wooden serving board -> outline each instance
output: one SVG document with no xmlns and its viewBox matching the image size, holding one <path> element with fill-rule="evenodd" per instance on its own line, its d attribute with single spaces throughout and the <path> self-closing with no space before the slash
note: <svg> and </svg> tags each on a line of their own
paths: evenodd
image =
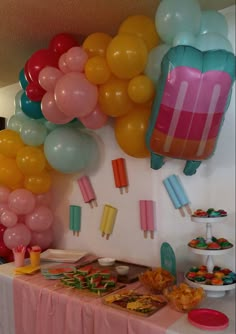
<svg viewBox="0 0 236 334">
<path fill-rule="evenodd" d="M 126 284 L 132 283 L 138 280 L 140 274 L 148 270 L 150 270 L 153 268 L 146 266 L 132 263 L 123 261 L 118 261 L 117 259 L 113 265 L 109 266 L 101 266 L 96 258 L 95 260 L 86 263 L 86 267 L 87 265 L 91 265 L 94 267 L 92 268 L 97 268 L 102 270 L 107 269 L 111 272 L 112 275 L 117 277 L 117 281 Z M 127 275 L 118 275 L 115 268 L 117 266 L 123 266 L 121 265 L 129 266 L 129 271 Z M 85 266 L 84 265 L 82 266 L 77 267 L 77 268 L 81 267 Z"/>
<path fill-rule="evenodd" d="M 109 302 L 108 302 L 104 299 L 106 299 L 105 296 L 102 300 L 102 302 L 103 304 L 113 308 L 116 309 L 121 310 L 127 312 L 131 314 L 133 314 L 144 317 L 148 317 L 152 315 L 157 312 L 165 306 L 167 305 L 167 302 L 163 303 L 158 304 L 160 305 L 155 305 L 155 306 L 150 312 L 146 312 L 144 313 L 139 311 L 131 310 L 125 307 L 126 306 L 122 306 Z M 122 290 L 120 293 L 122 294 Z M 139 295 L 142 296 L 142 294 Z"/>
</svg>

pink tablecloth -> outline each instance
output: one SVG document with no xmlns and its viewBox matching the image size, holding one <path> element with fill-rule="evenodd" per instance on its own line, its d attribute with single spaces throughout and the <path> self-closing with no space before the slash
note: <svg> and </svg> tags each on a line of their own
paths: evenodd
<svg viewBox="0 0 236 334">
<path fill-rule="evenodd" d="M 155 314 L 149 317 L 138 316 L 103 305 L 101 299 L 93 296 L 85 295 L 79 291 L 71 290 L 61 286 L 54 280 L 46 280 L 40 273 L 33 276 L 19 276 L 15 278 L 13 283 L 14 289 L 15 330 L 15 334 L 142 334 L 146 333 L 151 334 L 165 334 L 168 327 L 169 327 L 184 315 L 177 312 L 166 306 Z M 135 286 L 136 282 L 131 287 Z"/>
</svg>

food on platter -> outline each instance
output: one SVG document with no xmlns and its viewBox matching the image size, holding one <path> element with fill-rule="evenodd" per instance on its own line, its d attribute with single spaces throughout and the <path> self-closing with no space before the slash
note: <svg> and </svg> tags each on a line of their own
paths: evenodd
<svg viewBox="0 0 236 334">
<path fill-rule="evenodd" d="M 112 272 L 107 269 L 100 270 L 89 265 L 79 268 L 72 272 L 68 273 L 64 273 L 61 279 L 61 283 L 66 286 L 72 287 L 76 289 L 89 291 L 90 292 L 96 293 L 99 295 L 113 291 L 121 286 L 117 281 L 117 277 L 113 276 Z"/>
<path fill-rule="evenodd" d="M 174 284 L 175 280 L 175 278 L 171 273 L 164 269 L 160 267 L 157 268 L 152 270 L 148 270 L 141 274 L 139 277 L 140 282 L 147 288 L 156 293 L 161 293 L 163 289 L 169 286 Z"/>
<path fill-rule="evenodd" d="M 223 217 L 227 216 L 227 212 L 226 211 L 222 209 L 216 210 L 212 208 L 210 208 L 206 210 L 198 209 L 195 211 L 194 211 L 192 216 L 195 217 L 201 217 L 205 218 L 214 217 Z"/>
<path fill-rule="evenodd" d="M 231 270 L 227 268 L 222 268 L 218 266 L 214 266 L 213 271 L 209 273 L 206 267 L 207 266 L 201 266 L 197 267 L 194 267 L 190 268 L 188 272 L 186 274 L 186 278 L 196 283 L 204 284 L 209 285 L 225 285 L 232 284 L 236 283 L 236 273 Z"/>
<path fill-rule="evenodd" d="M 163 291 L 164 295 L 168 300 L 171 307 L 172 307 L 178 311 L 183 312 L 187 312 L 195 308 L 200 304 L 203 299 L 205 295 L 204 291 L 201 287 L 197 288 L 190 287 L 188 284 L 184 283 L 180 283 L 179 285 L 175 285 L 171 287 L 167 288 Z"/>
<path fill-rule="evenodd" d="M 135 313 L 144 315 L 148 316 L 154 313 L 167 304 L 166 298 L 161 295 L 156 295 L 142 294 L 132 290 L 123 290 L 118 293 L 114 294 L 104 297 L 103 302 L 107 305 L 112 306 L 117 308 Z"/>
<path fill-rule="evenodd" d="M 193 248 L 199 249 L 216 250 L 232 248 L 233 246 L 233 244 L 226 239 L 221 237 L 222 238 L 217 238 L 213 236 L 212 237 L 210 242 L 208 242 L 202 236 L 198 236 L 198 237 L 193 239 L 189 241 L 188 246 L 192 247 Z"/>
</svg>

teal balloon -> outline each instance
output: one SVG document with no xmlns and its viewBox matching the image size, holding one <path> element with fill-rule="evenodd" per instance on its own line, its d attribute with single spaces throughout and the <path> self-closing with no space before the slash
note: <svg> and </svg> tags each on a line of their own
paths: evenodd
<svg viewBox="0 0 236 334">
<path fill-rule="evenodd" d="M 19 76 L 19 83 L 22 89 L 25 90 L 28 84 L 28 82 L 25 76 L 24 69 L 24 68 L 20 71 Z"/>
<path fill-rule="evenodd" d="M 37 119 L 44 118 L 41 108 L 41 102 L 35 102 L 30 100 L 27 96 L 25 92 L 21 95 L 21 98 L 20 103 L 22 111 L 29 117 L 33 119 Z"/>
<path fill-rule="evenodd" d="M 177 34 L 176 35 L 173 41 L 173 46 L 184 45 L 193 46 L 194 48 L 196 41 L 196 39 L 194 35 L 190 32 L 181 32 Z"/>
<path fill-rule="evenodd" d="M 44 152 L 47 159 L 49 163 L 54 169 L 66 174 L 76 173 L 87 168 L 97 160 L 98 156 L 98 147 L 95 138 L 88 134 L 89 133 L 84 133 L 72 128 L 66 126 L 64 127 L 60 127 L 52 131 L 47 137 L 44 144 Z"/>
<path fill-rule="evenodd" d="M 15 109 L 20 108 L 21 108 L 21 99 L 22 95 L 24 92 L 24 90 L 19 90 L 16 95 L 14 101 Z"/>
<path fill-rule="evenodd" d="M 216 11 L 212 10 L 208 10 L 206 11 L 202 11 L 201 19 L 200 30 L 199 34 L 212 33 L 218 33 L 222 35 L 227 38 L 228 34 L 228 26 L 227 21 L 224 15 Z"/>
<path fill-rule="evenodd" d="M 148 57 L 147 63 L 144 71 L 146 75 L 147 76 L 156 84 L 161 74 L 161 63 L 163 58 L 170 48 L 170 46 L 165 44 L 162 44 L 154 48 L 149 52 Z"/>
<path fill-rule="evenodd" d="M 175 37 L 178 33 L 187 31 L 195 35 L 199 33 L 200 28 L 201 16 L 201 11 L 200 6 L 197 0 L 162 0 L 155 14 L 155 23 L 157 31 L 162 40 L 166 43 L 172 45 L 173 41 Z"/>
<path fill-rule="evenodd" d="M 43 144 L 47 136 L 48 132 L 46 126 L 39 120 L 31 119 L 26 120 L 23 125 L 20 134 L 21 138 L 26 145 L 33 146 L 39 146 Z"/>
<path fill-rule="evenodd" d="M 20 114 L 20 113 L 12 116 L 11 116 L 7 124 L 7 128 L 15 131 L 19 133 L 20 133 L 23 126 L 26 121 L 30 119 L 23 113 Z"/>
<path fill-rule="evenodd" d="M 229 40 L 225 37 L 220 34 L 211 32 L 210 32 L 198 36 L 196 40 L 196 48 L 197 48 L 202 51 L 215 50 L 225 50 L 233 53 L 233 49 L 231 44 Z"/>
</svg>

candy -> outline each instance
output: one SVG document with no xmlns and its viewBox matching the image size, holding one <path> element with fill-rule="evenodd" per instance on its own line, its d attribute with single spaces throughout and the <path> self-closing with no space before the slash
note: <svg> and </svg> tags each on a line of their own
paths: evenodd
<svg viewBox="0 0 236 334">
<path fill-rule="evenodd" d="M 83 197 L 85 203 L 89 203 L 90 207 L 92 208 L 95 206 L 97 206 L 96 197 L 93 189 L 89 179 L 88 176 L 83 176 L 78 179 L 78 184 Z"/>
<path fill-rule="evenodd" d="M 181 181 L 178 176 L 174 175 L 172 175 L 163 180 L 164 185 L 175 208 L 178 209 L 183 217 L 185 216 L 185 212 L 184 212 L 183 208 L 186 208 L 188 214 L 191 215 L 192 213 L 188 203 L 190 203 L 188 198 L 181 183 Z"/>
<path fill-rule="evenodd" d="M 139 201 L 140 215 L 140 224 L 141 228 L 144 232 L 144 238 L 147 238 L 147 232 L 150 231 L 151 237 L 153 240 L 154 236 L 154 229 L 155 231 L 154 222 L 154 202 L 151 200 L 141 200 Z"/>
<path fill-rule="evenodd" d="M 123 189 L 125 189 L 126 194 L 128 191 L 128 182 L 126 170 L 125 165 L 125 159 L 123 158 L 117 158 L 119 159 L 112 160 L 112 166 L 114 179 L 116 188 L 118 188 L 120 189 L 120 193 L 123 194 Z"/>
</svg>

